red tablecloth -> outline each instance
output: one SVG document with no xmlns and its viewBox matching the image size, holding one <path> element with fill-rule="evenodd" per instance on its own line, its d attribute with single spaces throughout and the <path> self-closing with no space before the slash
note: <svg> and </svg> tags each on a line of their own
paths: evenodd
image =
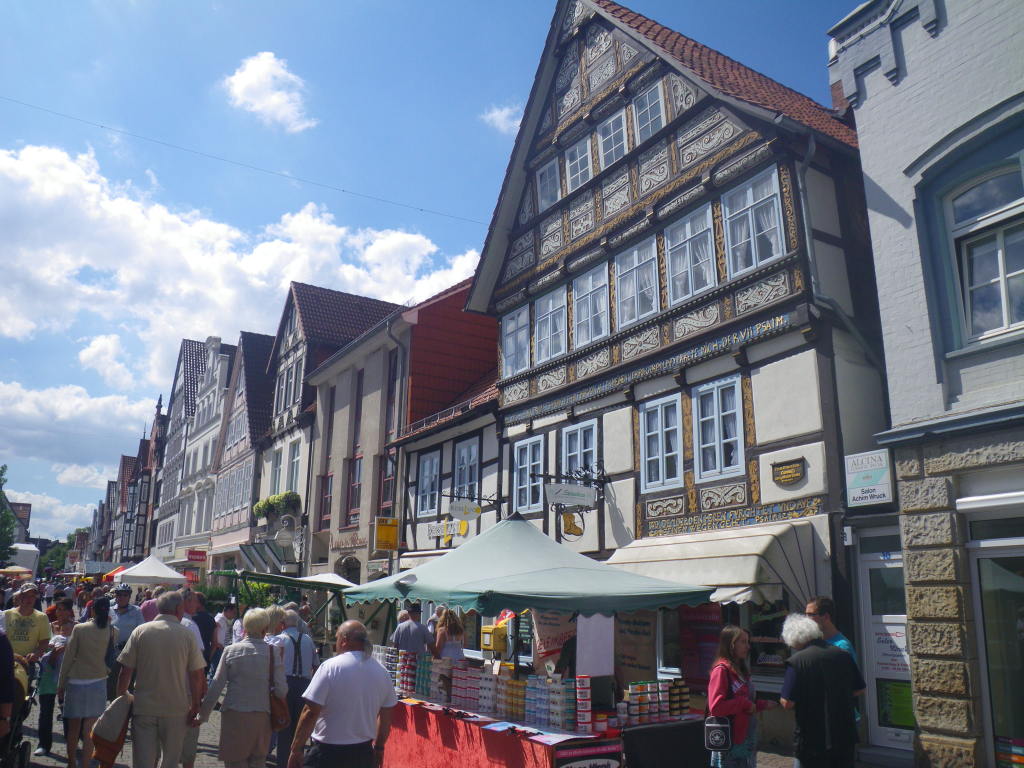
<svg viewBox="0 0 1024 768">
<path fill-rule="evenodd" d="M 384 768 L 548 768 L 552 768 L 556 748 L 530 741 L 523 735 L 508 731 L 500 732 L 485 730 L 480 724 L 447 715 L 443 712 L 400 702 L 393 710 L 393 722 L 385 753 Z M 562 744 L 558 747 L 565 750 L 569 745 Z"/>
</svg>

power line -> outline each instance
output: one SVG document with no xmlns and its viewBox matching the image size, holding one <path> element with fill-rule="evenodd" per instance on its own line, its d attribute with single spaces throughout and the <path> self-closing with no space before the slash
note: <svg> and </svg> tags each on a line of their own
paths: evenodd
<svg viewBox="0 0 1024 768">
<path fill-rule="evenodd" d="M 0 95 L 1 100 L 46 113 L 114 133 L 155 144 L 168 148 L 265 174 L 326 189 L 367 200 L 404 208 L 428 214 L 485 226 L 486 222 L 429 208 L 418 206 L 335 186 L 330 184 L 270 169 L 139 134 L 117 128 L 59 111 L 6 96 Z"/>
</svg>

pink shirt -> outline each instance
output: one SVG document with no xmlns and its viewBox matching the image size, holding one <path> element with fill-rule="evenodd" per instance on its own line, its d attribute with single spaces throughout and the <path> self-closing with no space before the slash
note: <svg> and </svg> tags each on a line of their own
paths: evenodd
<svg viewBox="0 0 1024 768">
<path fill-rule="evenodd" d="M 155 599 L 150 599 L 145 601 L 140 605 L 140 609 L 146 622 L 151 621 L 158 615 L 157 600 Z"/>
</svg>

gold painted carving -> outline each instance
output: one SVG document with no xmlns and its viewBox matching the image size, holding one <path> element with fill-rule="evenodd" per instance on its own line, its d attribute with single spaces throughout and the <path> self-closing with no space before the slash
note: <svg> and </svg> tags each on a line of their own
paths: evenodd
<svg viewBox="0 0 1024 768">
<path fill-rule="evenodd" d="M 792 271 L 792 277 L 795 293 L 799 293 L 803 291 L 805 287 L 804 277 L 802 269 L 798 268 L 794 268 Z"/>
<path fill-rule="evenodd" d="M 750 375 L 742 375 L 740 381 L 744 414 L 745 444 L 748 449 L 756 445 L 756 434 L 754 418 L 754 410 L 752 398 L 752 387 Z"/>
<path fill-rule="evenodd" d="M 783 165 L 778 168 L 780 184 L 783 212 L 786 223 L 786 227 L 788 242 L 788 250 L 796 250 L 798 246 L 798 231 L 793 188 L 790 171 L 788 165 Z"/>
<path fill-rule="evenodd" d="M 723 285 L 728 279 L 728 274 L 726 262 L 724 228 L 724 222 L 721 202 L 718 199 L 712 202 L 712 213 L 716 261 L 718 276 L 718 283 Z"/>
<path fill-rule="evenodd" d="M 750 500 L 752 504 L 760 504 L 759 460 L 757 458 L 749 459 L 748 466 L 748 479 L 750 490 Z"/>
<path fill-rule="evenodd" d="M 681 496 L 654 500 L 646 502 L 646 513 L 648 518 L 666 517 L 680 515 L 686 513 L 686 498 Z"/>
<path fill-rule="evenodd" d="M 660 306 L 663 310 L 669 307 L 667 261 L 665 243 L 665 237 L 663 232 L 656 233 L 656 251 L 657 267 L 659 275 L 659 286 Z"/>
<path fill-rule="evenodd" d="M 694 457 L 693 434 L 693 411 L 692 398 L 687 396 L 681 397 L 682 407 L 683 439 L 683 456 Z M 692 471 L 685 474 L 689 478 L 688 483 L 692 490 L 693 482 Z"/>
</svg>

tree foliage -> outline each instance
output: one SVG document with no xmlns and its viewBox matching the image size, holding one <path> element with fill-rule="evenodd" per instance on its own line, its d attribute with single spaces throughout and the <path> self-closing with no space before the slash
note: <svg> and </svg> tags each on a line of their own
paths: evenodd
<svg viewBox="0 0 1024 768">
<path fill-rule="evenodd" d="M 13 553 L 12 546 L 14 542 L 16 521 L 3 489 L 7 479 L 7 465 L 3 463 L 0 467 L 0 562 L 8 563 Z"/>
</svg>

